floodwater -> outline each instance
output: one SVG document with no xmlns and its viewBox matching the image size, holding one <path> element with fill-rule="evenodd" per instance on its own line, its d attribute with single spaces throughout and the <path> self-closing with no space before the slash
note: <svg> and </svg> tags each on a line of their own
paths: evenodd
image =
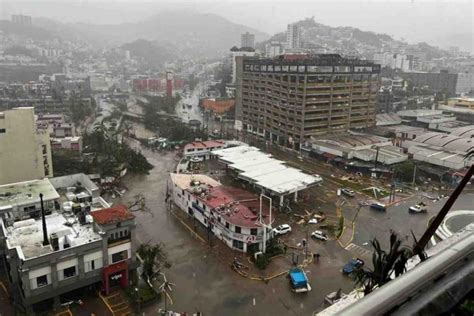
<svg viewBox="0 0 474 316">
<path fill-rule="evenodd" d="M 125 201 L 132 199 L 135 194 L 144 194 L 152 214 L 144 213 L 135 213 L 137 222 L 136 235 L 139 243 L 163 243 L 172 267 L 164 270 L 169 281 L 176 284 L 171 294 L 174 304 L 168 307 L 175 311 L 186 312 L 199 311 L 207 315 L 310 315 L 316 310 L 321 310 L 325 294 L 338 289 L 344 284 L 343 288 L 346 292 L 350 290 L 352 284 L 342 276 L 339 270 L 340 262 L 347 260 L 347 254 L 332 250 L 338 247 L 334 244 L 324 244 L 319 251 L 323 254 L 321 262 L 307 269 L 314 290 L 307 294 L 295 294 L 290 291 L 288 278 L 282 276 L 267 283 L 245 279 L 238 275 L 230 269 L 230 263 L 233 257 L 232 252 L 228 258 L 206 244 L 192 237 L 189 231 L 168 212 L 164 201 L 168 176 L 176 163 L 174 153 L 154 153 L 142 147 L 141 151 L 154 166 L 149 175 L 137 176 L 127 175 L 124 181 L 129 190 L 122 198 Z M 164 308 L 163 301 L 144 309 L 147 315 L 155 315 L 158 307 Z M 132 147 L 140 146 L 137 142 L 130 140 Z"/>
</svg>

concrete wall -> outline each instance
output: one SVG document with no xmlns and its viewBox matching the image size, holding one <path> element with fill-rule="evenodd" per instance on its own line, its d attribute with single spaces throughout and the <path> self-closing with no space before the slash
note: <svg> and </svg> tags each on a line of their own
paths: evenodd
<svg viewBox="0 0 474 316">
<path fill-rule="evenodd" d="M 49 135 L 47 131 L 37 131 L 34 116 L 34 108 L 17 108 L 12 110 L 8 110 L 0 114 L 0 185 L 5 184 L 49 177 L 53 177 L 53 170 Z"/>
</svg>

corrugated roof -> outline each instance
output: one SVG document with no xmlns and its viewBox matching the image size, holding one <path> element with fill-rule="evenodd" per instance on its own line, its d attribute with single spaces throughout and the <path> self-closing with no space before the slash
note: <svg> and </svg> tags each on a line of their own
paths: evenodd
<svg viewBox="0 0 474 316">
<path fill-rule="evenodd" d="M 115 223 L 127 220 L 134 219 L 135 217 L 127 208 L 125 205 L 119 205 L 95 211 L 90 213 L 93 218 L 95 222 L 101 225 Z"/>
</svg>

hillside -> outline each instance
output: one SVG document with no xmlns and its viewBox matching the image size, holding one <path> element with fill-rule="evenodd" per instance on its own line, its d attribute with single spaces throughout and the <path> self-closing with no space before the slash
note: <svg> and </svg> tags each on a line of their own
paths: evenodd
<svg viewBox="0 0 474 316">
<path fill-rule="evenodd" d="M 143 65 L 149 68 L 159 67 L 163 65 L 164 63 L 172 61 L 176 56 L 175 52 L 170 45 L 161 45 L 158 43 L 140 39 L 120 46 L 125 50 L 129 50 L 131 55 L 136 58 L 142 61 Z"/>
<path fill-rule="evenodd" d="M 333 27 L 318 23 L 312 18 L 296 22 L 301 28 L 301 38 L 304 47 L 311 48 L 320 53 L 335 52 L 350 55 L 355 55 L 369 59 L 373 58 L 373 54 L 382 51 L 394 51 L 403 50 L 409 54 L 416 54 L 425 56 L 428 59 L 441 57 L 447 53 L 439 48 L 424 43 L 412 44 L 397 40 L 386 34 L 382 34 L 366 31 L 351 27 Z M 258 43 L 258 48 L 264 49 L 265 45 L 271 41 L 279 41 L 284 42 L 286 39 L 286 33 L 282 32 L 276 34 L 269 39 L 265 41 Z"/>
<path fill-rule="evenodd" d="M 99 25 L 79 23 L 65 24 L 59 27 L 63 29 L 62 36 L 71 36 L 83 39 L 98 45 L 115 46 L 141 39 L 153 41 L 162 45 L 170 44 L 188 57 L 212 57 L 223 56 L 233 45 L 240 45 L 240 35 L 248 31 L 256 35 L 256 40 L 262 41 L 268 38 L 267 34 L 242 25 L 233 23 L 226 19 L 214 14 L 206 14 L 187 11 L 173 11 L 158 14 L 142 22 L 136 23 L 128 23 L 113 25 Z M 50 19 L 48 22 L 39 20 L 41 26 L 57 32 L 59 28 L 51 24 Z"/>
</svg>

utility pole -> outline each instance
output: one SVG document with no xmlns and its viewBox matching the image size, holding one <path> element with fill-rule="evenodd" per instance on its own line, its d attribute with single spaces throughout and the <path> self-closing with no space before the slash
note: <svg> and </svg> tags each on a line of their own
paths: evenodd
<svg viewBox="0 0 474 316">
<path fill-rule="evenodd" d="M 266 244 L 267 228 L 271 228 L 272 208 L 272 199 L 262 193 L 261 195 L 260 193 L 260 206 L 259 221 L 263 228 L 263 247 L 262 252 L 265 253 L 266 251 Z M 263 203 L 262 199 L 263 197 L 267 198 L 269 201 L 269 225 L 266 224 L 263 218 L 262 209 L 262 203 Z"/>
<path fill-rule="evenodd" d="M 413 188 L 415 185 L 416 176 L 417 166 L 418 165 L 414 164 L 413 178 L 412 183 Z"/>
</svg>

